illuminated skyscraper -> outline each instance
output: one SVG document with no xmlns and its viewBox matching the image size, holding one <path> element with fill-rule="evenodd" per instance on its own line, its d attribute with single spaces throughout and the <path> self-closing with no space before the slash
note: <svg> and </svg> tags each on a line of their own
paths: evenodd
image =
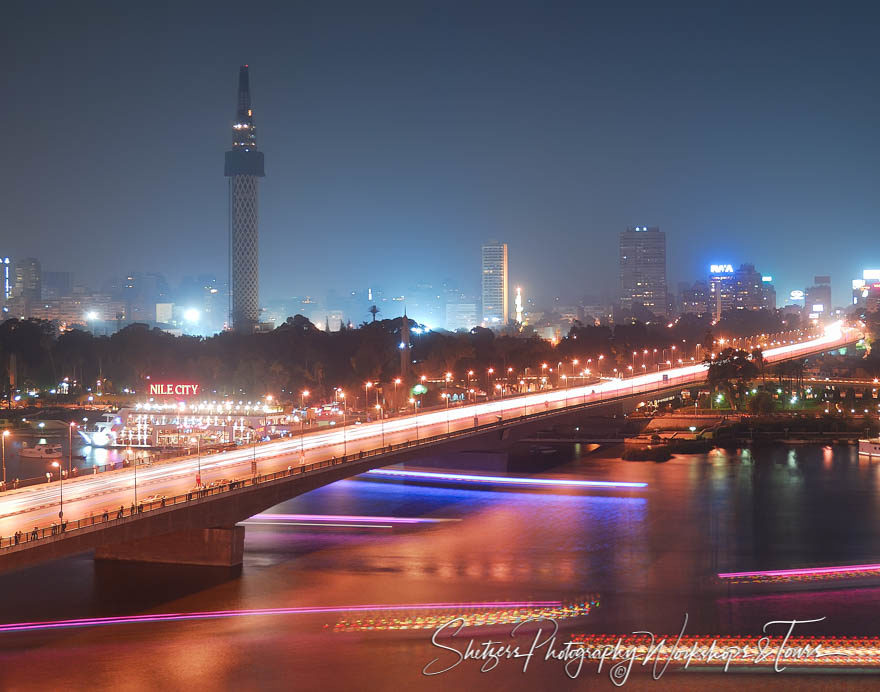
<svg viewBox="0 0 880 692">
<path fill-rule="evenodd" d="M 231 328 L 244 332 L 253 331 L 259 321 L 259 264 L 258 241 L 258 178 L 264 177 L 264 155 L 257 150 L 256 133 L 250 99 L 248 65 L 240 67 L 237 110 L 233 131 L 232 149 L 225 154 L 225 176 L 229 178 L 229 258 L 230 312 Z"/>
<path fill-rule="evenodd" d="M 666 248 L 665 234 L 657 227 L 631 227 L 620 234 L 619 247 L 620 291 L 620 305 L 623 310 L 631 315 L 636 315 L 642 309 L 659 316 L 667 315 Z"/>
<path fill-rule="evenodd" d="M 498 327 L 506 325 L 508 321 L 508 244 L 492 241 L 482 247 L 482 322 L 489 327 Z"/>
</svg>

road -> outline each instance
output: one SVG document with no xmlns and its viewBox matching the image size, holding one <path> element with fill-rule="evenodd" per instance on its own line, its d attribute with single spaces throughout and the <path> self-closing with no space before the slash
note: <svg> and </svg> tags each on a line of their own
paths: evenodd
<svg viewBox="0 0 880 692">
<path fill-rule="evenodd" d="M 0 500 L 0 536 L 9 536 L 17 530 L 26 531 L 58 521 L 62 494 L 64 519 L 73 520 L 116 510 L 151 495 L 179 496 L 194 488 L 199 471 L 203 484 L 226 478 L 250 477 L 252 462 L 256 461 L 258 473 L 262 474 L 383 446 L 464 429 L 504 418 L 639 393 L 651 394 L 659 389 L 698 382 L 704 378 L 707 366 L 700 363 L 624 379 L 609 379 L 585 385 L 539 392 L 476 404 L 468 404 L 363 424 L 324 428 L 294 437 L 211 455 L 192 456 L 152 465 L 82 476 L 59 482 L 7 491 Z M 799 343 L 789 344 L 766 350 L 763 357 L 770 363 L 835 347 L 852 341 L 854 337 L 837 324 L 827 328 L 823 336 Z"/>
</svg>

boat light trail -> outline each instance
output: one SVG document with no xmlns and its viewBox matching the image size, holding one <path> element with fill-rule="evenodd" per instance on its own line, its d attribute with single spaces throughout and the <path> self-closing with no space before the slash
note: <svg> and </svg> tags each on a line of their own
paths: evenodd
<svg viewBox="0 0 880 692">
<path fill-rule="evenodd" d="M 362 516 L 350 515 L 321 515 L 299 514 L 256 514 L 249 520 L 285 522 L 313 522 L 325 521 L 400 524 L 413 524 L 436 523 L 460 520 L 456 519 L 405 517 Z"/>
<path fill-rule="evenodd" d="M 735 583 L 762 583 L 804 581 L 873 577 L 880 577 L 880 564 L 864 564 L 857 565 L 821 567 L 742 572 L 718 573 L 718 578 Z"/>
<path fill-rule="evenodd" d="M 371 469 L 367 473 L 385 477 L 395 477 L 447 482 L 506 484 L 524 486 L 579 487 L 590 488 L 639 488 L 648 487 L 646 482 L 594 481 L 554 479 L 489 476 L 483 476 L 463 474 L 424 472 L 387 469 Z"/>
<path fill-rule="evenodd" d="M 380 612 L 410 610 L 428 611 L 435 610 L 479 609 L 540 608 L 563 608 L 563 601 L 554 601 L 521 601 L 499 602 L 457 603 L 427 603 L 400 605 L 363 605 L 229 610 L 181 613 L 148 614 L 128 616 L 101 617 L 39 622 L 11 623 L 0 625 L 0 633 L 19 632 L 70 628 L 157 622 L 164 622 L 266 615 L 295 615 L 330 614 L 356 612 Z"/>
</svg>

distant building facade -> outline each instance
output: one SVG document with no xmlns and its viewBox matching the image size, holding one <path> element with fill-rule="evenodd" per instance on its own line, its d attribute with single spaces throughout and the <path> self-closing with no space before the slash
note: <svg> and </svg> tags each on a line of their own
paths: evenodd
<svg viewBox="0 0 880 692">
<path fill-rule="evenodd" d="M 497 327 L 506 325 L 509 319 L 508 292 L 509 271 L 508 260 L 508 247 L 506 243 L 491 242 L 482 246 L 482 277 L 481 281 L 482 291 L 482 323 L 488 327 Z"/>
<path fill-rule="evenodd" d="M 814 314 L 820 317 L 826 316 L 832 312 L 831 281 L 829 276 L 814 276 L 814 285 L 806 288 L 804 292 L 805 309 L 808 314 Z"/>
<path fill-rule="evenodd" d="M 666 234 L 657 227 L 636 226 L 628 228 L 619 235 L 619 277 L 620 283 L 619 304 L 623 312 L 636 317 L 640 309 L 664 317 L 667 313 Z"/>
</svg>

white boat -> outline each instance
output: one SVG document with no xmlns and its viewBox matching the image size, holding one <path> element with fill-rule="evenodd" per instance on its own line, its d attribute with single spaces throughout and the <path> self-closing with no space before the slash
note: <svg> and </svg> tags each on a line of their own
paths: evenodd
<svg viewBox="0 0 880 692">
<path fill-rule="evenodd" d="M 87 444 L 98 447 L 103 447 L 115 445 L 118 430 L 122 427 L 123 423 L 119 415 L 114 413 L 107 413 L 102 416 L 102 420 L 97 421 L 92 430 L 85 430 L 80 427 L 77 431 Z"/>
<path fill-rule="evenodd" d="M 63 451 L 60 444 L 40 443 L 33 446 L 29 446 L 24 442 L 18 455 L 24 458 L 29 458 L 48 459 L 59 458 L 63 456 Z"/>
<path fill-rule="evenodd" d="M 859 454 L 870 457 L 876 457 L 880 458 L 880 438 L 875 438 L 871 439 L 859 439 Z"/>
</svg>

